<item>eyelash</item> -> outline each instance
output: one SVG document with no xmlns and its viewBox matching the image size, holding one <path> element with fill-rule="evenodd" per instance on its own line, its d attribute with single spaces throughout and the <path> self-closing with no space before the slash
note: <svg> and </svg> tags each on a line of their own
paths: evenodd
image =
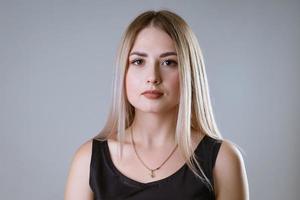
<svg viewBox="0 0 300 200">
<path fill-rule="evenodd" d="M 167 61 L 168 62 L 170 62 L 177 66 L 177 62 L 175 60 L 169 59 L 164 61 L 163 62 L 163 63 Z M 131 64 L 135 64 L 136 66 L 135 62 L 139 61 L 143 61 L 143 59 L 136 59 L 132 61 L 131 60 Z M 171 66 L 172 64 L 168 65 L 166 66 Z M 138 65 L 139 65 L 139 64 L 138 63 Z"/>
</svg>

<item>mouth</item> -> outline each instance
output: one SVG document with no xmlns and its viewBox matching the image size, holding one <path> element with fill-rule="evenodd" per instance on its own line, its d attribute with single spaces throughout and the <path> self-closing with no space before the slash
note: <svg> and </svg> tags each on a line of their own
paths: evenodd
<svg viewBox="0 0 300 200">
<path fill-rule="evenodd" d="M 160 98 L 163 94 L 163 93 L 157 90 L 149 90 L 142 93 L 142 96 L 143 94 L 146 98 L 151 99 L 156 99 Z"/>
</svg>

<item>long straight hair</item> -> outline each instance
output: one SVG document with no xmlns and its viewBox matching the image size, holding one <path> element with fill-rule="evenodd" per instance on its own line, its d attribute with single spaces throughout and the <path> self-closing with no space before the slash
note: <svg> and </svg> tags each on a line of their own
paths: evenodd
<svg viewBox="0 0 300 200">
<path fill-rule="evenodd" d="M 125 85 L 125 78 L 128 67 L 128 57 L 136 37 L 141 30 L 147 27 L 152 26 L 166 32 L 173 40 L 177 54 L 180 85 L 180 98 L 175 137 L 175 139 L 181 152 L 185 159 L 188 166 L 196 176 L 209 186 L 209 188 L 213 190 L 211 183 L 203 171 L 196 157 L 192 148 L 192 143 L 191 139 L 192 129 L 197 131 L 197 133 L 207 135 L 217 139 L 223 139 L 216 125 L 212 110 L 207 79 L 203 57 L 197 38 L 191 29 L 181 17 L 174 13 L 168 10 L 155 11 L 151 10 L 142 13 L 135 18 L 129 25 L 123 35 L 121 41 L 118 51 L 116 61 L 115 76 L 114 80 L 112 102 L 107 120 L 103 128 L 94 139 L 105 140 L 112 134 L 117 134 L 117 138 L 121 146 L 119 154 L 122 156 L 123 143 L 125 138 L 125 130 L 132 124 L 135 114 L 134 108 L 129 102 L 126 96 Z"/>
</svg>

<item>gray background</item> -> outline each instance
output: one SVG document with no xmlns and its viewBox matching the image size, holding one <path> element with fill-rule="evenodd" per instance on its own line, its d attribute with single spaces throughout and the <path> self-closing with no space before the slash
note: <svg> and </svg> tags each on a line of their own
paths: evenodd
<svg viewBox="0 0 300 200">
<path fill-rule="evenodd" d="M 143 10 L 166 8 L 175 11 L 188 22 L 198 37 L 205 58 L 212 101 L 217 122 L 224 137 L 238 144 L 245 152 L 244 156 L 249 180 L 251 199 L 270 199 L 274 200 L 289 199 L 297 200 L 297 190 L 300 184 L 298 171 L 300 151 L 298 145 L 300 125 L 299 98 L 300 7 L 300 1 L 262 1 L 258 0 L 246 1 L 142 1 L 45 1 L 23 1 L 1 0 L 0 5 L 0 156 L 0 199 L 23 199 L 38 200 L 62 199 L 70 161 L 76 149 L 85 141 L 98 133 L 105 121 L 111 96 L 113 69 L 116 51 L 122 33 L 130 21 Z"/>
</svg>

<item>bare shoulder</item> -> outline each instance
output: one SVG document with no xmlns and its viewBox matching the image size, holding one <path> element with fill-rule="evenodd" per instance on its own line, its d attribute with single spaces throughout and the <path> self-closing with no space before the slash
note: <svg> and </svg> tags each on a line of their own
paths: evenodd
<svg viewBox="0 0 300 200">
<path fill-rule="evenodd" d="M 248 183 L 247 176 L 243 158 L 241 153 L 235 144 L 228 140 L 223 140 L 217 156 L 215 166 L 213 170 L 214 180 L 214 184 L 217 200 L 249 200 Z"/>
<path fill-rule="evenodd" d="M 89 185 L 90 164 L 92 151 L 92 140 L 88 140 L 79 147 L 76 151 L 73 157 L 69 171 L 65 191 L 65 200 L 69 200 L 84 199 L 92 199 L 92 192 Z"/>
<path fill-rule="evenodd" d="M 216 163 L 217 166 L 217 164 L 221 165 L 225 165 L 230 163 L 233 161 L 235 162 L 233 163 L 231 163 L 237 165 L 242 163 L 240 162 L 243 162 L 243 158 L 241 153 L 238 149 L 236 145 L 229 140 L 225 139 L 226 140 L 222 140 L 222 144 L 219 151 Z M 230 160 L 231 162 L 229 162 Z"/>
<path fill-rule="evenodd" d="M 73 157 L 72 164 L 71 162 L 71 167 L 78 169 L 88 169 L 90 164 L 92 151 L 92 140 L 87 140 L 89 141 L 84 142 L 76 151 Z M 80 171 L 78 172 L 82 173 L 85 171 Z"/>
<path fill-rule="evenodd" d="M 92 152 L 92 139 L 91 139 L 87 141 L 82 144 L 77 150 L 75 154 L 74 159 L 81 159 L 90 161 Z"/>
</svg>

